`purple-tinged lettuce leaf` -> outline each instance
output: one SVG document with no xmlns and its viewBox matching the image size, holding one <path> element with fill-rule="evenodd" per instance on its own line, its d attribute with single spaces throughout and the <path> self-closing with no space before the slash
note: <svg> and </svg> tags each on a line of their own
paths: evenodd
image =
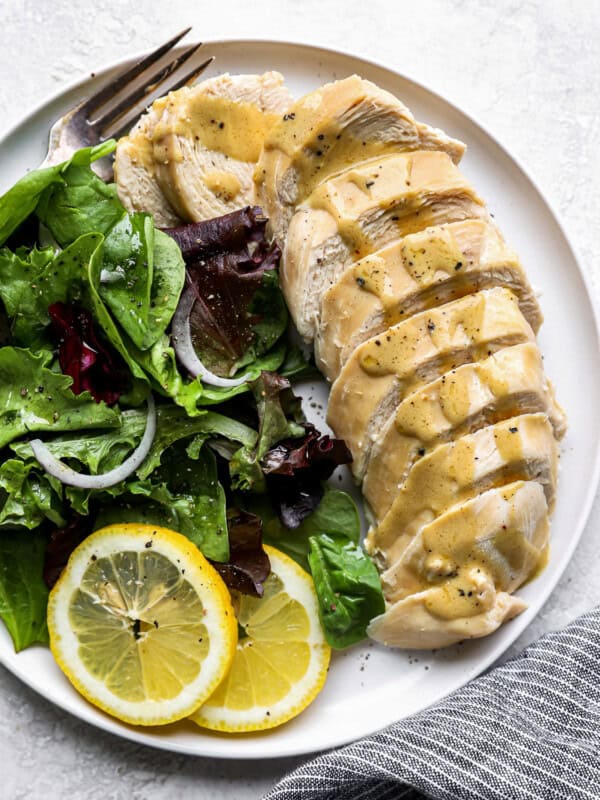
<svg viewBox="0 0 600 800">
<path fill-rule="evenodd" d="M 265 235 L 266 219 L 255 209 L 245 209 L 229 215 L 176 229 L 177 233 L 168 231 L 183 249 L 187 270 L 187 286 L 195 298 L 189 317 L 192 341 L 198 357 L 208 369 L 223 377 L 232 375 L 243 367 L 249 365 L 272 348 L 285 331 L 288 315 L 278 281 L 277 270 L 280 252 L 276 245 L 269 243 Z"/>
<path fill-rule="evenodd" d="M 266 476 L 268 492 L 282 522 L 288 528 L 297 528 L 306 517 L 315 510 L 324 495 L 323 482 L 330 477 L 337 466 L 351 463 L 352 459 L 351 453 L 343 441 L 320 434 L 312 424 L 304 423 L 305 435 L 301 438 L 287 439 L 279 442 L 267 452 L 261 462 L 263 471 Z"/>
<path fill-rule="evenodd" d="M 262 241 L 265 237 L 264 233 L 267 221 L 260 208 L 256 207 L 247 207 L 223 216 L 164 230 L 178 245 L 184 257 L 188 261 L 207 257 L 217 252 L 238 251 L 244 249 L 250 241 Z"/>
<path fill-rule="evenodd" d="M 276 373 L 263 371 L 258 379 L 252 383 L 251 387 L 255 398 L 258 416 L 258 437 L 254 447 L 242 447 L 235 453 L 230 462 L 230 472 L 234 489 L 260 491 L 264 491 L 266 487 L 261 462 L 271 447 L 282 439 L 287 439 L 304 435 L 303 418 L 301 407 L 301 400 L 294 395 L 287 379 Z"/>
<path fill-rule="evenodd" d="M 97 402 L 103 401 L 108 405 L 114 405 L 128 388 L 127 375 L 118 355 L 110 346 L 101 340 L 90 312 L 78 305 L 58 302 L 49 306 L 48 311 L 51 321 L 51 332 L 58 347 L 59 362 L 62 371 L 73 379 L 72 390 L 76 395 L 88 390 Z"/>
<path fill-rule="evenodd" d="M 264 591 L 263 585 L 270 573 L 270 564 L 268 556 L 262 546 L 262 522 L 261 518 L 251 513 L 235 509 L 228 509 L 227 514 L 230 554 L 229 561 L 225 563 L 211 562 L 229 588 L 243 593 L 261 597 Z"/>
</svg>

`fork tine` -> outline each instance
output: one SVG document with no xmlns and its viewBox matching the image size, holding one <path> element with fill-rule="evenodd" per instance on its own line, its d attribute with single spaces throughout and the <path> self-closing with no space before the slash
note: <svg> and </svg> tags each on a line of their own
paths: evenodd
<svg viewBox="0 0 600 800">
<path fill-rule="evenodd" d="M 88 115 L 102 106 L 149 67 L 155 63 L 178 43 L 192 28 L 188 27 L 184 30 L 127 69 L 103 87 L 95 94 L 89 98 L 85 102 L 77 111 Z"/>
<path fill-rule="evenodd" d="M 189 72 L 172 86 L 168 91 L 176 91 L 186 85 L 194 82 L 197 77 L 215 60 L 215 56 L 210 56 L 197 67 Z"/>
<path fill-rule="evenodd" d="M 97 126 L 101 132 L 107 128 L 107 126 L 121 117 L 126 112 L 139 102 L 140 99 L 152 92 L 162 84 L 166 78 L 174 72 L 188 60 L 200 47 L 202 43 L 198 43 L 186 49 L 181 55 L 146 79 L 143 84 L 127 96 L 119 103 L 105 112 L 102 116 L 97 119 L 92 121 L 92 125 Z"/>
<path fill-rule="evenodd" d="M 215 57 L 211 56 L 197 67 L 191 70 L 172 87 L 168 91 L 175 91 L 185 85 L 192 82 L 213 62 Z M 115 129 L 110 131 L 110 136 L 116 138 L 128 133 L 132 126 L 140 118 L 141 114 L 137 111 Z M 104 130 L 103 135 L 107 132 Z M 110 125 L 107 127 L 110 129 Z"/>
</svg>

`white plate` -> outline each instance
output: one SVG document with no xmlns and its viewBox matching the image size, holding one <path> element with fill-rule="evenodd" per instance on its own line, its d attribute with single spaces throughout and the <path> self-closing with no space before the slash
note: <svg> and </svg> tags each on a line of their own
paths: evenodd
<svg viewBox="0 0 600 800">
<path fill-rule="evenodd" d="M 435 653 L 402 653 L 370 645 L 360 646 L 335 657 L 325 689 L 310 708 L 297 719 L 267 734 L 229 737 L 204 733 L 188 722 L 153 730 L 135 729 L 115 721 L 86 703 L 73 689 L 56 666 L 48 650 L 36 646 L 16 656 L 4 627 L 0 624 L 0 661 L 23 681 L 62 708 L 99 727 L 135 741 L 183 753 L 226 758 L 268 758 L 305 753 L 336 746 L 372 732 L 400 718 L 419 711 L 464 684 L 499 657 L 540 610 L 566 566 L 585 525 L 598 482 L 600 406 L 599 344 L 594 312 L 582 270 L 562 228 L 538 189 L 523 169 L 488 132 L 457 108 L 424 87 L 383 67 L 347 55 L 307 46 L 253 41 L 230 41 L 203 45 L 202 53 L 217 56 L 210 74 L 281 70 L 296 97 L 324 82 L 356 72 L 398 95 L 421 120 L 440 127 L 469 145 L 462 169 L 488 203 L 508 241 L 519 253 L 535 288 L 541 291 L 541 303 L 546 320 L 539 338 L 548 374 L 555 383 L 559 400 L 568 412 L 570 427 L 563 447 L 561 478 L 552 529 L 552 556 L 545 572 L 519 592 L 529 603 L 529 610 L 488 638 Z M 50 124 L 109 74 L 107 69 L 94 79 L 79 84 L 41 106 L 0 142 L 1 192 L 27 170 L 38 166 L 43 156 Z M 307 386 L 305 394 L 326 405 L 326 388 Z"/>
</svg>

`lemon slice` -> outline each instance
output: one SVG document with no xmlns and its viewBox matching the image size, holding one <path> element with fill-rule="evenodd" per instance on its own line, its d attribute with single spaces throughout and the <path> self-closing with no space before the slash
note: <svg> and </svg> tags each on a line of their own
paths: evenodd
<svg viewBox="0 0 600 800">
<path fill-rule="evenodd" d="M 59 665 L 71 682 L 87 700 L 123 721 L 139 725 L 165 724 L 189 715 L 212 693 L 229 669 L 237 639 L 235 615 L 227 588 L 215 570 L 187 538 L 170 530 L 142 524 L 120 524 L 101 529 L 88 538 L 72 553 L 67 566 L 50 594 L 48 616 L 51 649 Z"/>
<path fill-rule="evenodd" d="M 330 658 L 330 649 L 324 638 L 319 620 L 317 600 L 311 577 L 290 558 L 272 547 L 265 547 L 271 561 L 271 573 L 264 585 L 264 596 L 260 599 L 242 595 L 236 596 L 239 638 L 235 655 L 229 672 L 215 692 L 190 718 L 202 727 L 229 732 L 249 732 L 275 727 L 297 715 L 309 705 L 323 687 Z"/>
</svg>

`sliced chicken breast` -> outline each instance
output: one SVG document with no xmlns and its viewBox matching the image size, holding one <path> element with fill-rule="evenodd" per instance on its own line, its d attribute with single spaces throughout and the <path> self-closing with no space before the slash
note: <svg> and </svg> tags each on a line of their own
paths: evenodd
<svg viewBox="0 0 600 800">
<path fill-rule="evenodd" d="M 398 560 L 382 576 L 384 593 L 390 605 L 384 614 L 372 621 L 368 632 L 372 637 L 388 645 L 410 647 L 438 647 L 464 638 L 488 634 L 516 609 L 503 596 L 514 591 L 537 572 L 546 560 L 549 527 L 546 497 L 540 483 L 519 481 L 484 493 L 451 509 L 420 529 Z"/>
<path fill-rule="evenodd" d="M 383 428 L 404 398 L 420 385 L 428 383 L 462 364 L 478 361 L 505 347 L 534 340 L 533 331 L 521 313 L 515 296 L 507 289 L 495 288 L 476 293 L 415 316 L 390 328 L 383 334 L 367 341 L 355 350 L 332 387 L 328 407 L 328 421 L 338 437 L 345 440 L 353 456 L 352 468 L 356 478 L 362 482 L 374 442 L 379 438 Z"/>
<path fill-rule="evenodd" d="M 553 390 L 544 373 L 542 357 L 536 344 L 530 342 L 502 349 L 482 361 L 461 366 L 411 393 L 401 403 L 374 443 L 362 490 L 376 520 L 382 519 L 392 503 L 413 464 L 441 443 L 519 414 L 542 412 L 548 415 L 556 438 L 561 438 L 566 428 L 565 414 L 555 401 Z"/>
<path fill-rule="evenodd" d="M 176 226 L 181 223 L 181 219 L 164 195 L 156 177 L 156 166 L 154 161 L 152 139 L 155 127 L 163 113 L 167 100 L 166 96 L 156 100 L 131 131 L 129 135 L 120 139 L 115 153 L 114 168 L 114 175 L 120 201 L 129 212 L 144 212 L 152 215 L 157 226 L 163 228 Z"/>
<path fill-rule="evenodd" d="M 552 427 L 545 413 L 517 416 L 439 446 L 416 462 L 381 523 L 369 531 L 365 544 L 367 550 L 381 567 L 388 567 L 399 559 L 420 529 L 453 506 L 472 498 L 482 491 L 517 480 L 535 481 L 542 485 L 550 509 L 554 500 L 558 466 L 558 450 Z"/>
<path fill-rule="evenodd" d="M 389 156 L 360 164 L 320 185 L 296 212 L 290 224 L 284 248 L 281 269 L 282 287 L 296 326 L 307 342 L 312 341 L 318 324 L 321 298 L 350 264 L 377 250 L 397 238 L 433 225 L 474 218 L 488 218 L 485 206 L 446 154 L 441 152 L 418 151 L 414 153 Z"/>
<path fill-rule="evenodd" d="M 439 619 L 429 608 L 433 590 L 429 589 L 406 598 L 393 604 L 384 614 L 374 618 L 367 628 L 367 633 L 372 639 L 389 647 L 397 647 L 407 649 L 435 649 L 447 647 L 460 641 L 488 636 L 495 631 L 503 624 L 517 616 L 527 608 L 527 603 L 520 598 L 504 592 L 499 592 L 489 610 L 478 615 L 451 619 Z M 485 591 L 487 587 L 482 583 L 478 585 L 481 591 Z"/>
<path fill-rule="evenodd" d="M 161 116 L 153 129 L 153 155 L 156 177 L 162 191 L 182 220 L 197 221 L 225 214 L 238 208 L 255 203 L 254 171 L 266 134 L 292 102 L 280 73 L 268 72 L 261 75 L 221 75 L 189 88 L 185 87 L 168 95 Z"/>
<path fill-rule="evenodd" d="M 262 202 L 271 222 L 275 236 L 281 244 L 296 206 L 309 196 L 320 182 L 358 162 L 393 152 L 420 150 L 439 150 L 448 153 L 455 162 L 459 161 L 466 149 L 463 143 L 449 137 L 442 131 L 416 121 L 408 108 L 390 93 L 368 81 L 354 75 L 342 80 L 327 84 L 297 100 L 269 133 L 256 172 Z"/>
<path fill-rule="evenodd" d="M 435 227 L 407 236 L 377 251 L 349 267 L 322 298 L 315 347 L 316 364 L 329 380 L 334 380 L 341 368 L 356 346 L 401 320 L 421 311 L 482 289 L 497 286 L 509 288 L 518 298 L 521 310 L 536 333 L 542 322 L 541 311 L 516 254 L 508 248 L 495 225 L 484 220 L 470 220 Z"/>
</svg>

